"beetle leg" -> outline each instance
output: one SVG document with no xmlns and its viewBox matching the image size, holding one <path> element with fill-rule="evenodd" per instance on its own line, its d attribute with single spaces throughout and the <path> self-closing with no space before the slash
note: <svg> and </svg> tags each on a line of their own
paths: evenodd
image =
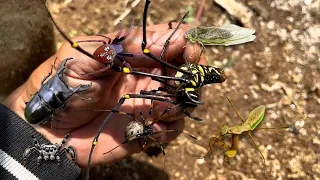
<svg viewBox="0 0 320 180">
<path fill-rule="evenodd" d="M 41 86 L 44 85 L 44 84 L 47 79 L 48 78 L 52 75 L 53 69 L 54 67 L 55 69 L 55 64 L 54 66 L 53 64 L 50 72 L 49 72 L 47 76 L 45 76 L 43 80 L 41 82 Z M 56 63 L 55 62 L 57 58 L 56 58 L 54 62 L 54 64 Z"/>
<path fill-rule="evenodd" d="M 81 96 L 78 94 L 73 94 L 76 96 L 80 99 L 83 100 L 91 100 L 93 98 L 85 98 Z"/>
<path fill-rule="evenodd" d="M 74 58 L 67 58 L 63 60 L 58 71 L 56 72 L 61 80 L 63 79 L 63 72 L 66 67 L 67 66 L 65 66 L 67 61 L 72 59 Z"/>
<path fill-rule="evenodd" d="M 92 85 L 92 82 L 88 83 L 90 84 L 84 85 L 79 85 L 76 89 L 75 93 L 87 91 Z"/>
<path fill-rule="evenodd" d="M 56 71 L 55 65 L 57 58 L 57 56 L 54 61 L 54 64 L 53 64 L 49 73 L 47 76 L 45 76 L 41 83 L 41 86 L 45 84 L 44 83 L 48 77 L 49 78 L 52 74 L 54 68 Z"/>
</svg>

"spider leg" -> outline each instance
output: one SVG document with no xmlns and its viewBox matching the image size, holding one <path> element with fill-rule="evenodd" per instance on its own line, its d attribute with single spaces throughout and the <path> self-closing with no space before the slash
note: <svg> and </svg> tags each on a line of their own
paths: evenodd
<svg viewBox="0 0 320 180">
<path fill-rule="evenodd" d="M 111 42 L 111 38 L 110 38 L 106 36 L 101 34 L 97 34 L 96 36 L 104 37 L 104 38 L 108 39 L 108 44 L 112 43 Z"/>
<path fill-rule="evenodd" d="M 174 34 L 178 29 L 183 21 L 185 19 L 189 12 L 187 12 L 180 20 L 177 26 L 172 33 L 168 38 L 165 43 L 163 47 L 162 51 L 160 55 L 160 59 L 162 59 L 166 49 L 170 42 L 170 40 Z M 173 23 L 169 22 L 169 29 L 172 29 L 172 24 Z"/>
<path fill-rule="evenodd" d="M 108 43 L 104 40 L 82 40 L 80 41 L 75 41 L 75 43 L 89 42 L 100 42 L 104 44 L 106 44 Z M 103 37 L 105 37 L 104 35 Z"/>
<path fill-rule="evenodd" d="M 58 156 L 60 157 L 64 154 L 67 153 L 71 156 L 73 164 L 74 163 L 76 162 L 76 152 L 73 146 L 68 146 L 70 147 L 64 148 L 59 152 Z"/>
<path fill-rule="evenodd" d="M 156 142 L 160 147 L 162 151 L 163 155 L 165 155 L 164 147 L 163 147 L 162 143 L 155 138 L 154 137 L 148 136 L 148 138 L 149 138 Z"/>
<path fill-rule="evenodd" d="M 89 155 L 87 168 L 86 175 L 86 179 L 90 178 L 89 177 L 90 165 L 92 156 L 94 149 L 94 147 L 98 144 L 98 140 L 101 133 L 108 122 L 114 115 L 119 109 L 125 101 L 126 99 L 137 98 L 141 98 L 155 100 L 166 102 L 173 104 L 177 104 L 177 102 L 164 98 L 156 97 L 148 95 L 136 94 L 127 94 L 123 96 L 122 96 L 119 101 L 117 105 L 108 116 L 101 125 L 98 130 L 93 140 L 91 148 Z"/>
<path fill-rule="evenodd" d="M 133 70 L 133 69 L 130 64 L 126 62 L 123 58 L 118 55 L 116 57 L 118 58 L 123 65 L 127 67 L 130 71 L 131 73 Z"/>
<path fill-rule="evenodd" d="M 130 53 L 121 52 L 117 54 L 123 56 L 128 57 L 134 57 L 136 56 Z"/>
<path fill-rule="evenodd" d="M 157 78 L 153 78 L 151 79 L 159 82 L 167 86 L 173 88 L 171 89 L 176 89 L 178 88 L 168 83 L 167 82 Z"/>
<path fill-rule="evenodd" d="M 163 60 L 156 57 L 150 52 L 148 48 L 146 48 L 147 46 L 146 28 L 147 24 L 147 13 L 149 5 L 151 2 L 151 0 L 146 0 L 146 3 L 144 8 L 143 17 L 143 40 L 141 44 L 142 52 L 147 56 L 165 66 L 180 72 L 184 74 L 191 75 L 192 75 L 192 73 L 188 71 L 186 71 L 182 69 L 164 61 Z M 178 27 L 179 26 L 175 27 L 178 28 Z M 175 31 L 174 32 L 175 34 Z"/>
<path fill-rule="evenodd" d="M 39 150 L 38 151 L 38 147 L 30 147 L 26 149 L 25 150 L 23 154 L 23 162 L 25 166 L 27 161 L 27 160 L 31 155 L 32 153 L 36 153 L 38 157 L 39 156 L 41 155 L 41 154 Z"/>
<path fill-rule="evenodd" d="M 69 132 L 68 134 L 66 134 L 59 145 L 57 144 L 58 151 L 62 150 L 61 149 L 69 138 L 70 136 Z"/>
<path fill-rule="evenodd" d="M 197 121 L 203 121 L 203 118 L 199 118 L 192 115 L 188 112 L 186 111 L 186 107 L 182 107 L 182 112 L 188 116 L 190 118 Z"/>
</svg>

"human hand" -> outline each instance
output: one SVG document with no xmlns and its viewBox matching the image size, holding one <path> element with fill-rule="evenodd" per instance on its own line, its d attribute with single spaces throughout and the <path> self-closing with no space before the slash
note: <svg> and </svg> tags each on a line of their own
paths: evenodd
<svg viewBox="0 0 320 180">
<path fill-rule="evenodd" d="M 51 129 L 42 125 L 34 125 L 35 128 L 53 143 L 60 142 L 64 135 L 71 131 L 70 140 L 68 140 L 66 146 L 71 145 L 76 149 L 77 157 L 77 164 L 83 167 L 87 166 L 87 161 L 93 138 L 102 122 L 107 116 L 109 112 L 89 111 L 85 111 L 99 109 L 109 110 L 115 107 L 122 96 L 129 93 L 135 94 L 139 94 L 140 90 L 149 90 L 156 89 L 162 85 L 148 77 L 136 76 L 128 74 L 118 73 L 111 69 L 97 75 L 83 76 L 79 75 L 96 71 L 106 66 L 92 59 L 72 48 L 69 43 L 64 43 L 57 53 L 42 64 L 35 70 L 27 81 L 15 91 L 5 100 L 4 104 L 24 119 L 24 115 L 25 103 L 31 99 L 31 94 L 35 94 L 40 88 L 40 83 L 44 77 L 48 74 L 56 57 L 57 57 L 56 66 L 57 68 L 65 58 L 72 57 L 73 60 L 68 61 L 66 65 L 68 70 L 64 70 L 64 76 L 68 85 L 74 87 L 80 84 L 85 85 L 92 82 L 92 87 L 88 90 L 79 94 L 83 97 L 92 99 L 87 101 L 81 100 L 75 96 L 71 97 L 66 106 L 63 110 L 58 110 L 54 115 Z M 141 148 L 137 141 L 130 142 L 105 155 L 103 153 L 124 142 L 124 133 L 126 125 L 133 119 L 125 115 L 115 115 L 109 122 L 101 134 L 99 140 L 92 157 L 92 165 L 100 163 L 110 163 L 124 158 L 133 153 L 140 152 Z M 132 58 L 126 58 L 126 61 L 135 69 L 153 74 L 164 75 L 165 71 L 159 63 L 146 57 L 141 51 L 142 32 L 142 28 L 134 28 L 123 44 L 124 51 L 137 55 Z M 195 63 L 199 60 L 200 48 L 192 44 L 188 44 L 184 37 L 187 27 L 183 25 L 173 36 L 163 58 L 169 62 L 179 66 L 184 62 L 183 58 L 192 63 Z M 155 56 L 159 57 L 160 53 L 167 38 L 171 34 L 173 30 L 167 30 L 167 24 L 148 26 L 147 38 L 148 48 Z M 152 101 L 143 99 L 127 99 L 120 110 L 125 112 L 134 113 L 138 118 L 140 110 L 146 118 Z M 158 121 L 153 127 L 155 131 L 159 131 L 169 129 L 183 129 L 184 123 L 181 116 L 170 112 L 171 116 L 164 120 Z M 171 104 L 155 101 L 153 104 L 154 111 L 151 117 L 156 117 L 164 111 Z M 81 47 L 92 53 L 102 43 L 80 43 Z M 159 142 L 167 142 L 172 140 L 179 134 L 170 133 L 160 137 Z M 86 36 L 73 38 L 73 40 L 103 39 L 101 37 L 95 36 L 90 37 Z M 167 75 L 174 76 L 175 72 L 171 70 L 167 69 Z M 115 37 L 116 33 L 107 35 L 107 37 Z M 205 63 L 203 57 L 200 63 Z"/>
</svg>

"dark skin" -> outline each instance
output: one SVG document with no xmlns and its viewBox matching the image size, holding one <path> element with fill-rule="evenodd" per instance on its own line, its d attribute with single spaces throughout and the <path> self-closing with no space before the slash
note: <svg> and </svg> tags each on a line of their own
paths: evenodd
<svg viewBox="0 0 320 180">
<path fill-rule="evenodd" d="M 55 59 L 57 56 L 56 67 L 58 68 L 64 59 L 70 57 L 75 59 L 68 61 L 66 65 L 68 70 L 64 70 L 64 78 L 69 86 L 76 86 L 80 84 L 88 84 L 92 81 L 92 86 L 88 91 L 78 94 L 82 97 L 91 98 L 91 100 L 84 101 L 75 96 L 71 97 L 63 111 L 59 110 L 54 114 L 54 120 L 51 128 L 43 125 L 33 125 L 36 129 L 53 143 L 60 142 L 63 137 L 66 133 L 70 132 L 71 136 L 66 146 L 71 145 L 76 148 L 77 156 L 77 164 L 82 167 L 86 166 L 93 138 L 102 122 L 107 116 L 109 112 L 89 111 L 84 110 L 102 109 L 109 110 L 115 107 L 121 97 L 128 93 L 138 93 L 142 90 L 146 90 L 157 89 L 161 84 L 152 80 L 148 77 L 136 76 L 120 73 L 110 69 L 105 72 L 99 74 L 87 76 L 81 76 L 80 74 L 90 73 L 98 70 L 106 66 L 94 60 L 93 60 L 74 49 L 68 43 L 64 43 L 58 52 L 38 67 L 24 84 L 18 88 L 5 100 L 4 104 L 24 119 L 24 113 L 25 103 L 31 99 L 31 94 L 35 94 L 39 90 L 42 79 L 49 73 Z M 95 149 L 92 159 L 92 165 L 96 165 L 99 163 L 111 163 L 125 158 L 133 153 L 141 152 L 141 148 L 138 141 L 133 141 L 121 146 L 107 155 L 103 155 L 103 153 L 120 144 L 124 141 L 124 132 L 126 125 L 133 119 L 125 115 L 117 115 L 108 122 L 106 127 L 100 135 L 99 142 Z M 199 58 L 200 50 L 199 46 L 187 43 L 184 34 L 187 30 L 187 26 L 183 25 L 175 34 L 172 38 L 169 46 L 164 56 L 167 61 L 179 65 L 184 62 L 183 58 L 192 63 L 196 63 L 207 64 L 204 58 Z M 141 51 L 142 32 L 142 28 L 134 28 L 123 44 L 124 51 L 137 55 L 132 58 L 126 58 L 133 68 L 141 68 L 140 71 L 148 72 L 154 74 L 164 75 L 164 71 L 163 66 L 143 55 Z M 171 32 L 166 24 L 148 26 L 147 39 L 148 47 L 151 52 L 159 57 L 161 51 L 164 43 Z M 178 129 L 183 130 L 184 126 L 183 116 L 177 107 L 168 113 L 167 118 L 156 123 L 153 127 L 155 131 L 159 131 L 169 129 Z M 121 111 L 134 113 L 138 118 L 141 110 L 146 118 L 151 102 L 144 99 L 128 99 L 121 108 Z M 154 110 L 151 117 L 155 117 L 161 114 L 163 110 L 173 105 L 166 103 L 155 101 L 153 105 Z M 175 133 L 170 133 L 157 137 L 160 142 L 170 142 L 179 135 Z M 91 53 L 102 43 L 83 43 L 79 45 Z M 73 40 L 101 39 L 101 37 L 91 36 L 75 37 Z M 175 72 L 167 69 L 167 75 L 173 76 Z M 113 38 L 117 32 L 105 36 Z"/>
</svg>

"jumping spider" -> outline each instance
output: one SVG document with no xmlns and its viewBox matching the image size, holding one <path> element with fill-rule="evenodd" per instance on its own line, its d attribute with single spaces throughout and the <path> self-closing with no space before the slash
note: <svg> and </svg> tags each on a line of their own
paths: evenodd
<svg viewBox="0 0 320 180">
<path fill-rule="evenodd" d="M 23 160 L 25 165 L 28 158 L 33 153 L 37 154 L 38 155 L 37 162 L 38 167 L 43 159 L 46 161 L 52 161 L 56 160 L 60 165 L 61 158 L 60 158 L 65 152 L 69 153 L 71 157 L 73 162 L 77 161 L 76 160 L 76 154 L 75 149 L 71 146 L 61 149 L 65 143 L 68 138 L 69 138 L 70 134 L 68 133 L 61 142 L 59 145 L 58 143 L 52 144 L 39 144 L 39 143 L 35 136 L 32 136 L 32 137 L 34 141 L 34 147 L 30 147 L 26 149 L 23 155 Z"/>
</svg>

